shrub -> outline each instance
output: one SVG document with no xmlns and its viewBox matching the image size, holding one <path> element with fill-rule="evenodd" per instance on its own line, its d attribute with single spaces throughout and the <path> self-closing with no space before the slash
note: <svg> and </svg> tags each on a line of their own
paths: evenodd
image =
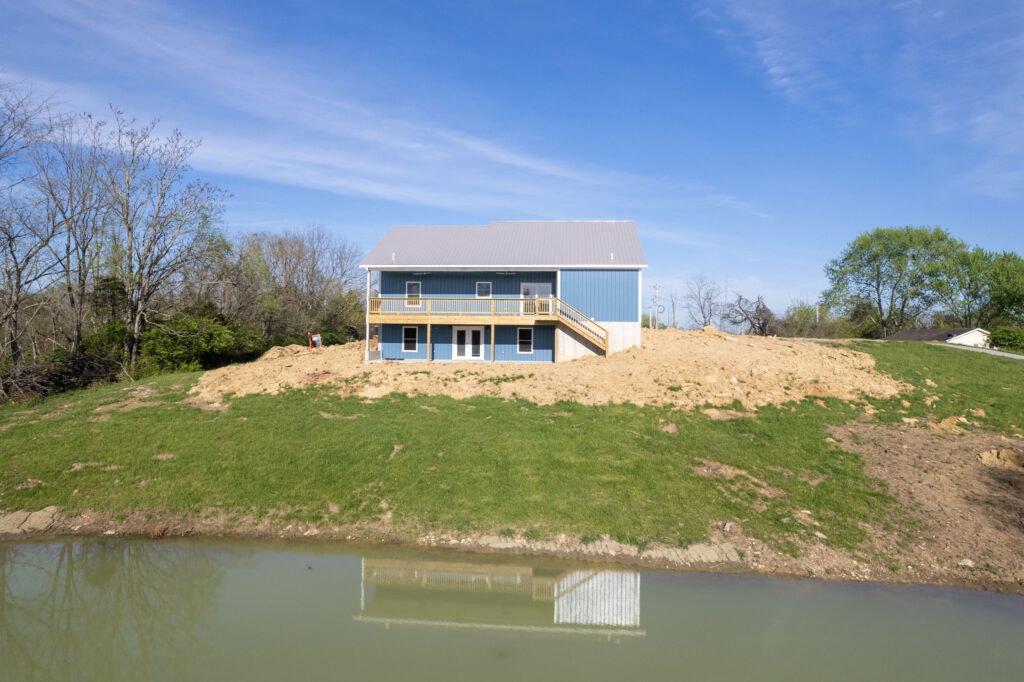
<svg viewBox="0 0 1024 682">
<path fill-rule="evenodd" d="M 144 374 L 166 371 L 207 369 L 229 363 L 254 359 L 265 349 L 258 335 L 213 318 L 190 315 L 182 313 L 153 326 L 142 334 L 139 364 Z"/>
<path fill-rule="evenodd" d="M 992 331 L 990 335 L 990 341 L 992 345 L 1005 349 L 1024 352 L 1024 327 L 1002 327 Z"/>
</svg>

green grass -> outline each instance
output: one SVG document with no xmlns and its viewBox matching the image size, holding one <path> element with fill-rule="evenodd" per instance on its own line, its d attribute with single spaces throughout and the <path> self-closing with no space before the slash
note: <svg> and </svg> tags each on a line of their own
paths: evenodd
<svg viewBox="0 0 1024 682">
<path fill-rule="evenodd" d="M 857 342 L 852 348 L 874 355 L 877 369 L 914 386 L 914 391 L 897 398 L 871 401 L 880 411 L 878 418 L 887 422 L 899 422 L 903 417 L 943 419 L 952 416 L 964 416 L 990 430 L 1006 433 L 1024 433 L 1024 361 L 921 342 Z M 983 409 L 986 417 L 978 417 L 968 411 Z M 924 402 L 927 396 L 938 397 L 930 406 Z M 903 398 L 911 403 L 910 407 L 901 406 Z M 931 380 L 935 386 L 928 385 L 926 380 Z"/>
<path fill-rule="evenodd" d="M 680 546 L 706 538 L 711 521 L 740 521 L 746 532 L 785 550 L 795 551 L 794 540 L 823 532 L 832 546 L 854 547 L 865 537 L 859 521 L 884 521 L 891 513 L 891 500 L 879 483 L 866 477 L 860 459 L 825 442 L 826 428 L 856 416 L 854 407 L 831 399 L 822 408 L 811 401 L 760 410 L 757 418 L 715 422 L 702 414 L 628 405 L 589 406 L 567 403 L 544 407 L 523 401 L 390 396 L 372 402 L 335 396 L 321 387 L 278 395 L 235 398 L 225 412 L 202 411 L 181 403 L 197 375 L 171 375 L 143 383 L 157 392 L 150 407 L 110 412 L 108 421 L 96 421 L 96 407 L 126 399 L 125 385 L 103 386 L 39 402 L 0 408 L 0 425 L 13 424 L 0 435 L 0 509 L 34 509 L 53 504 L 66 510 L 188 512 L 217 507 L 230 514 L 285 512 L 288 518 L 350 522 L 378 520 L 385 501 L 395 523 L 404 528 L 519 533 L 535 539 L 568 532 L 591 540 L 604 535 L 643 547 L 652 540 Z M 700 457 L 743 470 L 784 495 L 764 498 L 747 477 L 708 479 L 694 473 Z M 799 510 L 808 510 L 822 525 L 811 528 L 796 522 Z M 666 421 L 678 425 L 676 435 L 661 430 Z M 173 453 L 174 459 L 154 460 L 160 453 Z M 73 463 L 102 463 L 73 470 Z M 44 484 L 20 488 L 33 479 Z"/>
</svg>

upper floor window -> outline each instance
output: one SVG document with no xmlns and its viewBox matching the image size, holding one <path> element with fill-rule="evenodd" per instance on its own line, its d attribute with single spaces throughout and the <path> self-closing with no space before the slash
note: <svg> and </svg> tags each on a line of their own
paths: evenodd
<svg viewBox="0 0 1024 682">
<path fill-rule="evenodd" d="M 492 294 L 492 282 L 476 282 L 476 298 L 491 298 Z"/>
<path fill-rule="evenodd" d="M 421 304 L 421 282 L 415 281 L 407 281 L 406 284 L 405 291 L 408 307 L 419 307 Z"/>
</svg>

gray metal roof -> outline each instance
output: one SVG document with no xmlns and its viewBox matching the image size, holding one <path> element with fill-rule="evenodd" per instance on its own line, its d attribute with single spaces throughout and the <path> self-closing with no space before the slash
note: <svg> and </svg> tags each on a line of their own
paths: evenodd
<svg viewBox="0 0 1024 682">
<path fill-rule="evenodd" d="M 364 259 L 360 266 L 373 269 L 444 268 L 474 268 L 491 267 L 514 268 L 565 267 L 600 268 L 646 268 L 646 262 L 635 224 L 631 221 L 610 220 L 606 221 L 494 221 L 488 226 L 393 226 Z"/>
<path fill-rule="evenodd" d="M 891 341 L 944 341 L 964 334 L 971 331 L 976 328 L 927 328 L 923 329 L 910 329 L 897 332 L 885 338 L 884 340 Z"/>
</svg>

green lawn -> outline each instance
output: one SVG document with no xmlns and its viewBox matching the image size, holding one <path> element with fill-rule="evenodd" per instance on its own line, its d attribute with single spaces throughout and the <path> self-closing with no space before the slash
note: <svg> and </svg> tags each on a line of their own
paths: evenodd
<svg viewBox="0 0 1024 682">
<path fill-rule="evenodd" d="M 914 386 L 915 390 L 907 395 L 884 401 L 872 401 L 881 411 L 878 416 L 884 421 L 894 422 L 906 417 L 943 419 L 952 416 L 965 416 L 991 430 L 1008 434 L 1024 433 L 1024 361 L 920 342 L 857 342 L 853 348 L 874 355 L 877 369 Z M 986 417 L 977 417 L 968 411 L 982 409 Z M 900 399 L 911 401 L 911 407 L 903 408 Z M 928 406 L 924 400 L 929 396 L 937 397 Z M 929 386 L 928 379 L 936 385 Z"/>
<path fill-rule="evenodd" d="M 865 476 L 859 456 L 838 450 L 827 438 L 826 427 L 857 417 L 857 408 L 835 400 L 762 408 L 756 418 L 714 422 L 701 413 L 625 405 L 588 407 L 570 403 L 544 407 L 521 401 L 392 396 L 371 402 L 334 396 L 324 388 L 234 399 L 226 412 L 203 411 L 181 403 L 197 374 L 163 376 L 143 383 L 155 391 L 148 406 L 126 411 L 95 412 L 96 407 L 125 400 L 131 385 L 107 385 L 34 403 L 0 407 L 0 463 L 0 509 L 37 509 L 52 503 L 65 510 L 191 512 L 213 507 L 241 514 L 285 511 L 290 518 L 339 522 L 374 521 L 381 516 L 384 501 L 400 529 L 523 532 L 534 538 L 569 532 L 591 539 L 603 535 L 639 545 L 652 541 L 683 545 L 706 538 L 710 521 L 741 521 L 746 532 L 792 552 L 794 540 L 820 530 L 833 546 L 854 547 L 865 537 L 857 522 L 884 522 L 897 512 L 882 484 Z M 881 419 L 897 421 L 906 414 L 961 414 L 965 408 L 984 407 L 987 426 L 1008 432 L 1023 425 L 1024 362 L 913 344 L 862 344 L 857 347 L 876 356 L 880 368 L 915 385 L 909 410 L 897 400 L 875 401 Z M 744 470 L 751 476 L 705 478 L 694 472 L 702 459 Z M 799 510 L 809 510 L 822 526 L 813 529 L 794 521 Z M 921 402 L 924 389 L 943 398 L 930 409 Z M 674 422 L 677 434 L 661 429 Z M 939 385 L 927 388 L 925 376 Z"/>
</svg>

